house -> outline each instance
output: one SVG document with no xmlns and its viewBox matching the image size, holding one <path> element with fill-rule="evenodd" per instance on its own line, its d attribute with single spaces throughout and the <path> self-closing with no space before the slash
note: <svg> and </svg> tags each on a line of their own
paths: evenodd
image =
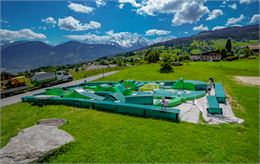
<svg viewBox="0 0 260 164">
<path fill-rule="evenodd" d="M 221 59 L 221 57 L 222 55 L 215 51 L 210 51 L 212 52 L 204 52 L 200 54 L 192 55 L 191 56 L 191 60 L 194 61 L 220 61 Z"/>
<path fill-rule="evenodd" d="M 201 61 L 201 55 L 191 55 L 191 61 Z"/>
<path fill-rule="evenodd" d="M 260 54 L 260 50 L 259 52 L 260 48 L 260 45 L 259 44 L 257 45 L 251 45 L 247 47 L 252 50 L 254 52 Z"/>
</svg>

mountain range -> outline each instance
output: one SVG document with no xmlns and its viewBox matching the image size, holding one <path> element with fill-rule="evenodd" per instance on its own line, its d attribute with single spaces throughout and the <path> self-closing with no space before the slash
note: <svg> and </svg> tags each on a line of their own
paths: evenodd
<svg viewBox="0 0 260 164">
<path fill-rule="evenodd" d="M 151 43 L 145 42 L 141 39 L 139 43 L 138 40 L 135 44 L 130 47 L 123 47 L 116 43 L 106 44 L 90 44 L 74 41 L 69 41 L 55 46 L 51 46 L 43 42 L 39 41 L 17 41 L 12 43 L 1 41 L 1 70 L 12 72 L 18 72 L 27 70 L 35 68 L 42 66 L 57 65 L 72 64 L 87 61 L 92 61 L 105 56 L 109 56 L 132 51 L 150 46 Z M 223 29 L 218 30 L 201 32 L 192 36 L 180 38 L 173 39 L 170 36 L 167 41 L 161 38 L 157 41 L 158 43 L 151 45 L 154 46 L 162 45 L 165 46 L 181 46 L 184 44 L 190 43 L 193 40 L 201 40 L 224 39 L 231 38 L 238 41 L 245 40 L 258 40 L 259 32 L 259 25 L 249 25 L 251 26 L 237 27 L 231 27 Z"/>
<path fill-rule="evenodd" d="M 79 63 L 85 61 L 91 61 L 104 56 L 108 56 L 129 51 L 134 50 L 130 48 L 125 48 L 118 45 L 102 44 L 87 44 L 75 41 L 69 41 L 59 45 L 55 46 L 51 46 L 43 42 L 39 41 L 18 41 L 20 42 L 15 42 L 7 44 L 1 45 L 1 64 L 2 70 L 13 72 L 18 72 L 43 66 L 54 65 L 61 65 Z"/>
</svg>

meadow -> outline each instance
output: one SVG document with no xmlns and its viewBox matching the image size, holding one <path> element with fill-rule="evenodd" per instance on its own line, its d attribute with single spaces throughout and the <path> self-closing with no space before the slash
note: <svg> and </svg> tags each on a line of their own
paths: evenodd
<svg viewBox="0 0 260 164">
<path fill-rule="evenodd" d="M 234 124 L 209 125 L 201 121 L 198 125 L 183 122 L 177 123 L 168 121 L 137 117 L 75 107 L 48 105 L 43 107 L 33 106 L 27 103 L 18 103 L 1 108 L 1 147 L 7 144 L 8 140 L 15 135 L 22 129 L 36 124 L 37 120 L 45 118 L 64 118 L 68 120 L 67 124 L 60 127 L 75 137 L 75 142 L 60 149 L 43 160 L 43 162 L 65 162 L 69 163 L 74 162 L 175 162 L 219 162 L 248 163 L 255 163 L 259 162 L 259 87 L 246 85 L 236 82 L 233 77 L 237 75 L 244 76 L 259 76 L 259 58 L 250 60 L 245 59 L 232 62 L 193 62 L 179 66 L 174 67 L 174 72 L 165 74 L 159 72 L 159 64 L 138 65 L 124 69 L 113 75 L 100 79 L 102 81 L 110 81 L 126 79 L 143 80 L 175 80 L 180 78 L 207 81 L 208 77 L 213 77 L 216 82 L 221 82 L 228 95 L 236 116 L 245 120 L 242 125 Z"/>
</svg>

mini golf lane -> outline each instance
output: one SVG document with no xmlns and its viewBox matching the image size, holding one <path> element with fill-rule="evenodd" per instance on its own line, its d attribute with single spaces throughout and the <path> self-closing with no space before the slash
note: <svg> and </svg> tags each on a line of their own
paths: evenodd
<svg viewBox="0 0 260 164">
<path fill-rule="evenodd" d="M 52 104 L 55 105 L 64 105 L 75 106 L 85 108 L 89 108 L 123 114 L 134 115 L 144 117 L 150 117 L 160 119 L 165 119 L 178 122 L 183 121 L 198 124 L 200 117 L 200 113 L 202 113 L 203 119 L 207 122 L 212 124 L 227 123 L 241 123 L 243 120 L 236 118 L 233 113 L 230 105 L 226 100 L 225 94 L 222 85 L 218 83 L 216 90 L 212 91 L 211 96 L 207 96 L 206 93 L 207 84 L 204 82 L 180 79 L 176 81 L 158 81 L 148 82 L 144 81 L 140 82 L 132 80 L 113 82 L 88 82 L 64 88 L 58 88 L 46 89 L 46 91 L 40 94 L 23 97 L 21 101 L 32 103 L 38 105 Z M 215 113 L 215 106 L 218 106 L 218 111 L 220 112 Z"/>
</svg>

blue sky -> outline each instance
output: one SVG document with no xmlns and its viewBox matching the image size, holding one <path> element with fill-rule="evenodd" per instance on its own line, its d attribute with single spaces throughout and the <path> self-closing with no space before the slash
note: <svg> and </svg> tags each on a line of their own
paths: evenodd
<svg viewBox="0 0 260 164">
<path fill-rule="evenodd" d="M 140 41 L 155 42 L 159 40 L 166 40 L 170 38 L 188 36 L 202 31 L 219 29 L 231 26 L 241 26 L 259 23 L 260 16 L 258 6 L 259 1 L 251 0 L 224 1 L 186 0 L 141 0 L 143 1 L 133 0 L 103 1 L 104 0 L 80 1 L 43 1 L 39 2 L 35 1 L 6 1 L 1 1 L 1 24 L 0 35 L 2 40 L 16 41 L 17 40 L 41 40 L 51 44 L 58 44 L 70 40 L 75 40 L 90 43 L 108 43 L 113 41 L 123 46 L 130 46 L 136 42 Z"/>
</svg>

